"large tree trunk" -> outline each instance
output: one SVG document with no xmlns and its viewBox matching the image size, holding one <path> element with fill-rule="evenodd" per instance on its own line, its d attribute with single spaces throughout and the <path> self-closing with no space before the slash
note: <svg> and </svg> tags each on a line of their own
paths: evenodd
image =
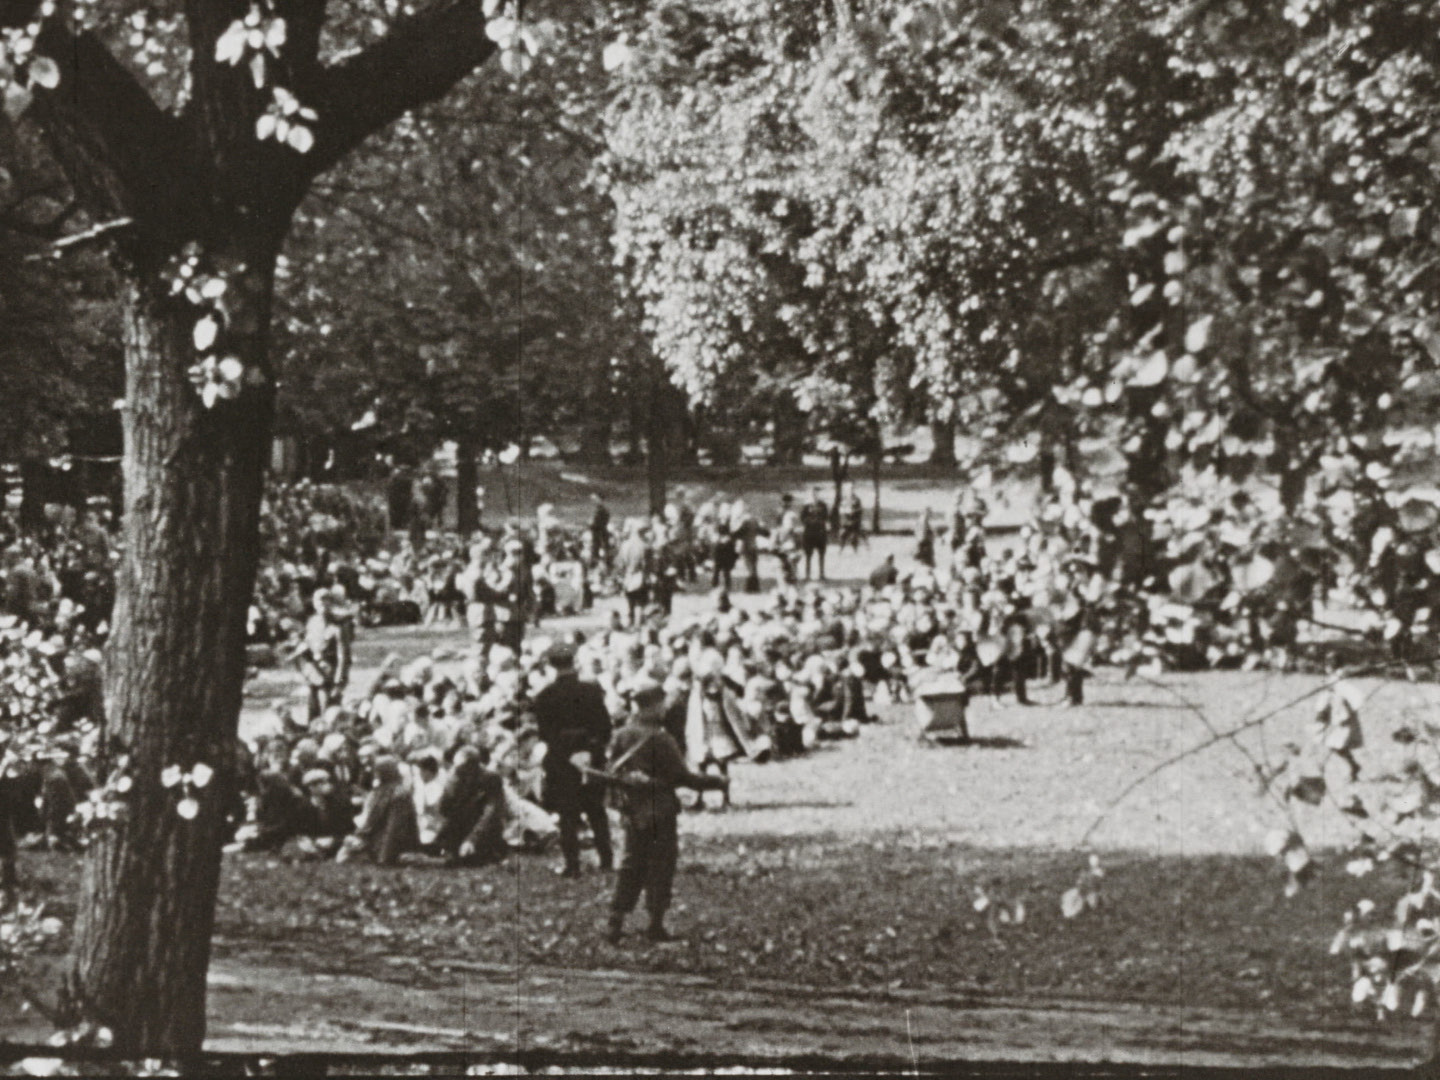
<svg viewBox="0 0 1440 1080">
<path fill-rule="evenodd" d="M 63 989 L 74 1018 L 110 1028 L 116 1050 L 129 1057 L 185 1057 L 201 1050 L 205 1031 L 206 979 L 221 858 L 222 815 L 236 780 L 236 734 L 245 664 L 245 629 L 257 558 L 258 518 L 274 405 L 268 351 L 275 259 L 288 224 L 313 179 L 405 113 L 438 99 L 496 51 L 481 4 L 441 2 L 403 19 L 377 40 L 326 64 L 320 56 L 327 15 L 325 3 L 282 3 L 287 29 L 282 57 L 268 68 L 318 113 L 309 151 L 257 137 L 257 122 L 270 101 L 269 85 L 256 89 L 249 67 L 216 62 L 216 45 L 243 7 L 232 0 L 194 0 L 183 6 L 189 45 L 167 73 L 185 78 L 187 102 L 179 113 L 162 109 L 101 35 L 65 17 L 36 15 L 34 3 L 0 5 L 0 23 L 8 29 L 39 22 L 34 50 L 57 68 L 53 89 L 36 88 L 24 119 L 35 125 L 72 185 L 76 201 L 97 221 L 114 223 L 114 242 L 127 260 L 124 544 L 106 666 L 106 722 L 96 764 L 103 778 L 122 773 L 132 781 L 117 822 L 99 832 L 87 852 L 73 956 Z M 197 310 L 170 288 L 190 244 L 226 279 L 221 305 L 227 318 L 219 355 L 241 360 L 247 377 L 236 396 L 207 409 L 190 381 Z M 184 793 L 161 782 L 167 766 L 189 771 L 201 763 L 212 771 L 193 815 L 178 812 Z"/>
<path fill-rule="evenodd" d="M 205 408 L 187 373 L 193 361 L 193 311 L 167 295 L 158 273 L 132 280 L 126 288 L 125 544 L 106 666 L 107 717 L 100 757 L 100 768 L 132 778 L 120 822 L 100 832 L 87 853 L 72 966 L 66 978 L 65 997 L 76 1017 L 112 1029 L 116 1050 L 136 1056 L 191 1055 L 202 1047 L 206 1020 L 206 978 L 221 860 L 223 812 L 235 782 L 237 727 L 244 678 L 247 611 L 256 567 L 259 510 L 273 414 L 271 383 L 247 385 L 236 399 Z M 266 352 L 273 280 L 273 252 L 249 253 L 248 270 L 232 279 L 232 298 L 244 307 L 230 351 L 268 377 Z M 162 771 L 174 764 L 187 772 L 201 762 L 214 771 L 210 784 L 193 791 L 200 808 L 191 820 L 176 810 L 183 791 L 161 785 Z"/>
</svg>

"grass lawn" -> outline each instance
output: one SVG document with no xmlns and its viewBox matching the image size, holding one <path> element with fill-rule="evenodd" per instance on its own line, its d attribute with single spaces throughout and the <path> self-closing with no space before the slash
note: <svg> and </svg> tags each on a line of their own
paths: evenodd
<svg viewBox="0 0 1440 1080">
<path fill-rule="evenodd" d="M 1204 725 L 1160 686 L 1105 677 L 1087 709 L 976 707 L 975 728 L 991 745 L 937 748 L 917 742 L 904 708 L 851 743 L 829 746 L 803 759 L 738 769 L 732 812 L 686 814 L 674 925 L 687 939 L 679 948 L 652 949 L 635 937 L 616 951 L 598 941 L 609 880 L 595 872 L 575 883 L 557 879 L 551 857 L 520 856 L 499 868 L 474 871 L 301 863 L 260 856 L 228 856 L 216 932 L 219 957 L 277 958 L 318 971 L 381 971 L 395 956 L 422 958 L 437 979 L 449 960 L 703 974 L 725 982 L 772 978 L 818 987 L 900 987 L 1283 1010 L 1318 1016 L 1348 1011 L 1346 965 L 1325 950 L 1343 910 L 1365 895 L 1384 903 L 1406 887 L 1393 873 L 1350 878 L 1333 858 L 1299 896 L 1286 900 L 1280 867 L 1259 848 L 1280 813 L 1256 793 L 1248 762 L 1226 743 L 1184 759 L 1105 811 L 1133 779 L 1210 736 Z M 1306 678 L 1219 674 L 1171 678 L 1167 684 L 1227 724 L 1304 693 Z M 1433 707 L 1433 687 L 1373 684 L 1369 763 L 1394 753 L 1382 729 L 1414 709 Z M 1100 909 L 1066 921 L 1057 901 L 1087 861 L 1080 841 L 1087 831 L 1105 870 Z M 54 897 L 65 913 L 78 878 L 76 860 L 32 854 L 21 865 L 32 890 Z M 1026 901 L 1026 920 L 994 931 L 971 903 L 977 885 L 999 899 Z M 1256 755 L 1302 728 L 1309 709 L 1296 706 L 1247 738 Z M 1335 842 L 1344 838 L 1340 817 L 1316 810 L 1302 823 L 1309 834 Z"/>
<path fill-rule="evenodd" d="M 521 856 L 488 870 L 456 871 L 424 866 L 391 869 L 227 856 L 217 921 L 217 958 L 311 973 L 394 978 L 403 963 L 407 987 L 458 985 L 468 963 L 540 970 L 703 976 L 721 986 L 789 985 L 816 990 L 973 995 L 1226 1008 L 1317 1023 L 1366 1023 L 1348 1002 L 1347 964 L 1326 951 L 1344 910 L 1363 896 L 1385 905 L 1409 885 L 1391 869 L 1360 880 L 1344 874 L 1342 858 L 1325 855 L 1349 839 L 1348 823 L 1332 806 L 1301 807 L 1294 821 L 1321 852 L 1318 874 L 1298 896 L 1286 900 L 1278 862 L 1262 853 L 1265 834 L 1288 820 L 1257 788 L 1254 767 L 1280 761 L 1285 742 L 1304 739 L 1313 711 L 1314 676 L 1255 673 L 1171 674 L 1153 682 L 1101 672 L 1081 709 L 1058 708 L 1059 688 L 1035 688 L 1036 708 L 972 704 L 973 747 L 934 748 L 917 740 L 909 707 L 895 707 L 851 742 L 827 746 L 801 759 L 736 769 L 732 812 L 686 814 L 673 926 L 684 943 L 660 950 L 632 935 L 616 950 L 598 940 L 611 881 L 594 871 L 576 882 L 555 878 L 553 857 Z M 1365 681 L 1366 773 L 1394 767 L 1404 751 L 1390 733 L 1437 710 L 1440 686 Z M 363 635 L 357 653 L 357 684 L 392 650 L 407 658 L 439 648 L 462 650 L 460 631 L 404 628 Z M 20 863 L 25 886 L 69 920 L 78 881 L 78 860 L 30 853 Z M 1071 921 L 1062 917 L 1058 901 L 1094 851 L 1104 869 L 1101 907 Z M 261 727 L 274 704 L 298 691 L 293 673 L 266 672 L 251 685 L 245 724 Z M 909 541 L 894 536 L 835 559 L 831 576 L 857 580 L 888 551 L 904 557 Z M 994 926 L 973 905 L 975 888 L 1027 908 L 1022 924 Z M 941 498 L 933 482 L 917 479 L 913 490 L 895 488 L 896 508 Z M 14 988 L 0 988 L 0 1032 L 17 1019 Z M 681 614 L 704 609 L 702 595 L 680 597 Z M 37 960 L 36 973 L 56 965 L 52 955 Z M 575 623 L 594 626 L 604 610 Z"/>
</svg>

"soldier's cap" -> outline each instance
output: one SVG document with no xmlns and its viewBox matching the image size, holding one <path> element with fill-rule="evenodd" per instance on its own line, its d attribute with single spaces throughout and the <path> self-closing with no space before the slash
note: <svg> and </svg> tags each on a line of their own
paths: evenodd
<svg viewBox="0 0 1440 1080">
<path fill-rule="evenodd" d="M 641 707 L 654 704 L 663 700 L 665 692 L 663 685 L 652 678 L 645 677 L 637 680 L 631 684 L 630 693 L 631 699 L 635 705 Z"/>
<path fill-rule="evenodd" d="M 576 651 L 574 646 L 568 643 L 562 642 L 551 647 L 545 654 L 546 662 L 552 667 L 559 669 L 567 669 L 574 666 L 576 658 Z"/>
<path fill-rule="evenodd" d="M 304 773 L 302 780 L 302 786 L 309 787 L 317 783 L 326 783 L 331 782 L 333 778 L 329 772 L 323 769 L 311 769 Z"/>
</svg>

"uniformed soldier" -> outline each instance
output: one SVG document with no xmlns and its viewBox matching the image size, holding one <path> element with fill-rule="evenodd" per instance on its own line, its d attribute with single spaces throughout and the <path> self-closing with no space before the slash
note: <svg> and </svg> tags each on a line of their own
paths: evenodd
<svg viewBox="0 0 1440 1080">
<path fill-rule="evenodd" d="M 580 680 L 576 671 L 573 647 L 559 645 L 546 657 L 557 677 L 536 695 L 532 704 L 540 738 L 547 748 L 543 764 L 543 797 L 547 808 L 558 816 L 564 875 L 572 878 L 580 874 L 579 824 L 582 816 L 588 820 L 602 871 L 612 869 L 613 853 L 603 784 L 587 781 L 579 766 L 592 770 L 602 769 L 612 726 L 603 691 L 597 684 Z"/>
<path fill-rule="evenodd" d="M 612 944 L 619 943 L 625 919 L 644 893 L 649 920 L 647 935 L 652 942 L 673 941 L 663 923 L 669 907 L 678 857 L 678 819 L 681 805 L 675 791 L 680 785 L 698 790 L 729 788 L 724 777 L 697 775 L 688 769 L 678 743 L 663 727 L 666 710 L 664 688 L 647 679 L 632 690 L 633 720 L 616 733 L 611 746 L 612 790 L 623 820 L 623 852 L 605 938 Z"/>
<path fill-rule="evenodd" d="M 802 529 L 802 549 L 806 581 L 811 580 L 812 559 L 818 560 L 818 576 L 821 581 L 825 581 L 825 563 L 828 541 L 830 513 L 817 488 L 812 488 L 810 499 L 801 509 L 800 514 Z"/>
</svg>

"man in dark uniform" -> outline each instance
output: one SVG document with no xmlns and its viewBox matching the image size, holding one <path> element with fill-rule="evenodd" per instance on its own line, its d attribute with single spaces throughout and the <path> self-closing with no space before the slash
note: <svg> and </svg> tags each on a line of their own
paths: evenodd
<svg viewBox="0 0 1440 1080">
<path fill-rule="evenodd" d="M 670 903 L 678 857 L 678 818 L 681 807 L 675 789 L 683 785 L 697 790 L 729 788 L 725 777 L 691 773 L 674 738 L 664 729 L 665 693 L 660 684 L 647 680 L 633 689 L 634 720 L 616 733 L 611 749 L 614 782 L 623 819 L 623 852 L 606 932 L 607 942 L 618 944 L 626 917 L 645 893 L 649 921 L 647 936 L 656 943 L 673 940 L 663 924 Z"/>
<path fill-rule="evenodd" d="M 564 859 L 563 876 L 576 877 L 580 872 L 578 829 L 582 815 L 588 820 L 602 871 L 613 868 L 613 852 L 602 783 L 586 782 L 574 759 L 587 754 L 590 760 L 581 762 L 593 770 L 603 769 L 605 751 L 613 729 L 600 686 L 580 680 L 575 669 L 573 648 L 563 645 L 555 647 L 547 658 L 557 677 L 536 695 L 532 707 L 546 752 L 543 764 L 543 793 L 547 808 L 558 815 L 561 848 Z"/>
<path fill-rule="evenodd" d="M 805 577 L 807 581 L 811 579 L 812 558 L 818 562 L 818 576 L 821 581 L 825 580 L 825 562 L 829 529 L 829 509 L 821 497 L 818 489 L 812 489 L 810 501 L 801 509 L 802 545 Z"/>
</svg>

